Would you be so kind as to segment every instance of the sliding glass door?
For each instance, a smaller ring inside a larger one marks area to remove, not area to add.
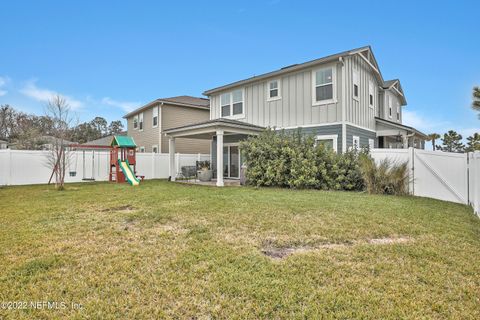
[[[240,178],[240,155],[238,143],[237,145],[231,144],[233,145],[228,145],[224,146],[223,151],[223,172],[225,178]]]

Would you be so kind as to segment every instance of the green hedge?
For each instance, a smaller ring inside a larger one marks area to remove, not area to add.
[[[326,149],[323,145],[315,146],[314,137],[302,135],[299,130],[292,133],[282,131],[266,130],[257,137],[251,137],[241,143],[240,147],[244,156],[247,167],[246,175],[247,183],[254,186],[270,186],[303,189],[308,188],[342,190],[364,190],[364,185],[358,159],[359,153],[355,151],[348,151],[342,154],[338,154],[331,150]]]

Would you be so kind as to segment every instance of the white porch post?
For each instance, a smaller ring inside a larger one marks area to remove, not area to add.
[[[224,133],[223,130],[218,130],[216,131],[217,143],[217,179],[216,186],[220,187],[224,187],[223,170],[223,137]]]
[[[169,173],[171,180],[171,181],[175,181],[176,176],[175,163],[175,138],[171,137],[169,139]]]
[[[409,140],[408,135],[403,135],[403,147],[404,149],[408,149],[409,147]]]

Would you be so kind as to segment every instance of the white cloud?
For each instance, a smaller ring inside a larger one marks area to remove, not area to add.
[[[442,120],[431,117],[426,117],[422,115],[415,111],[403,110],[402,119],[402,124],[413,127],[428,134],[429,133],[440,130],[445,130],[442,128],[448,127],[450,123],[447,121]]]
[[[101,103],[107,105],[115,107],[118,107],[124,110],[125,112],[129,112],[133,110],[138,107],[142,103],[138,102],[118,101],[110,98],[111,97],[104,97],[101,101]]]
[[[0,97],[5,95],[9,92],[6,90],[2,89],[2,87],[4,87],[7,83],[8,81],[9,83],[9,78],[7,77],[0,77]]]
[[[55,95],[59,95],[63,97],[67,102],[72,109],[72,110],[76,110],[83,107],[83,103],[75,98],[62,94],[52,90],[37,87],[35,81],[30,81],[19,91],[24,95],[41,102],[47,102],[52,99]]]

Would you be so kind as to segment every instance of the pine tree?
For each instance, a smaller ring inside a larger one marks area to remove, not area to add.
[[[467,146],[465,150],[465,151],[469,152],[480,151],[480,134],[478,133],[474,133],[473,135],[467,138]]]
[[[437,145],[437,149],[447,152],[455,152],[460,153],[464,152],[465,147],[463,143],[462,142],[462,136],[453,130],[449,130],[448,132],[443,135],[442,141],[442,145],[440,146]]]
[[[474,87],[473,90],[473,97],[472,108],[477,111],[480,112],[480,87]],[[479,117],[480,119],[480,115],[479,113]]]

